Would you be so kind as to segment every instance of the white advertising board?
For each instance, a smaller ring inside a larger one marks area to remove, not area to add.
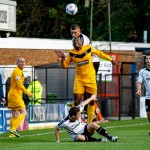
[[[101,78],[102,76],[101,80],[104,81],[111,82],[112,80],[112,63],[109,61],[105,59],[101,58],[99,58],[100,60],[100,64],[99,69],[97,75],[98,73],[97,78],[98,81],[99,79],[99,75],[101,74],[102,75]],[[116,60],[116,56],[114,55],[110,56],[115,60]]]
[[[140,117],[142,118],[146,118],[147,116],[146,110],[145,107],[145,97],[140,97]]]
[[[0,31],[10,31],[15,32],[16,30],[16,2],[14,1],[10,1],[10,4],[8,3],[9,1],[5,1],[7,2],[6,4],[2,1],[0,1]]]

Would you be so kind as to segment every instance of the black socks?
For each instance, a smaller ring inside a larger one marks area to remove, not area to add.
[[[100,127],[96,130],[100,135],[102,135],[110,140],[112,139],[112,136],[108,134],[108,133],[104,128]]]
[[[102,139],[100,137],[99,139],[89,136],[85,136],[86,140],[84,141],[91,142],[101,142]]]

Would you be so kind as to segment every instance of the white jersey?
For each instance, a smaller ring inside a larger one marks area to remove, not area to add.
[[[98,56],[94,54],[92,56],[92,62],[100,62],[100,60]]]
[[[143,83],[144,83],[146,91],[146,96],[145,97],[146,99],[150,99],[150,70],[148,68],[144,68],[140,70],[139,73],[138,78],[138,82]]]
[[[83,46],[90,45],[90,41],[88,37],[85,35],[81,33],[80,35],[81,41],[82,39]]]
[[[81,134],[85,131],[84,130],[86,123],[85,123],[80,119],[82,118],[77,119],[79,120],[73,121],[69,119],[69,114],[67,117],[63,119],[59,124],[58,122],[57,128],[60,129],[65,128],[66,130],[69,134],[72,139],[75,140],[76,136]],[[80,105],[76,107],[79,107],[80,111],[81,112],[82,112],[84,108],[82,105]]]
[[[89,38],[85,35],[81,33],[80,36],[81,40],[83,44],[83,46],[90,45],[90,42]],[[94,54],[92,56],[92,62],[100,62],[100,60],[98,56]]]

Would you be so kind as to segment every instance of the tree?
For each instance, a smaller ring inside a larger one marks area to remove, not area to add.
[[[27,0],[23,1],[21,0],[17,0],[17,32],[10,35],[13,35],[11,36],[24,37],[50,38],[57,39],[71,39],[70,30],[70,26],[74,23],[79,24],[83,33],[89,36],[90,32],[90,7],[85,9],[84,4],[85,0],[74,0],[73,2],[77,5],[79,10],[77,14],[73,16],[66,14],[65,8],[68,3],[72,3],[72,0],[62,0],[64,1],[56,0]],[[150,0],[110,0],[110,8],[111,14],[110,12],[111,23],[112,37],[112,41],[135,41],[142,42],[143,30],[150,30]],[[96,41],[98,40],[105,41],[109,41],[108,22],[108,0],[94,0],[93,19],[93,35],[92,39]]]

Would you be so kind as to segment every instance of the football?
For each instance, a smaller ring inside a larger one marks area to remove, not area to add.
[[[71,3],[67,5],[66,8],[66,13],[70,15],[74,15],[78,12],[78,8],[76,4],[72,3]]]

